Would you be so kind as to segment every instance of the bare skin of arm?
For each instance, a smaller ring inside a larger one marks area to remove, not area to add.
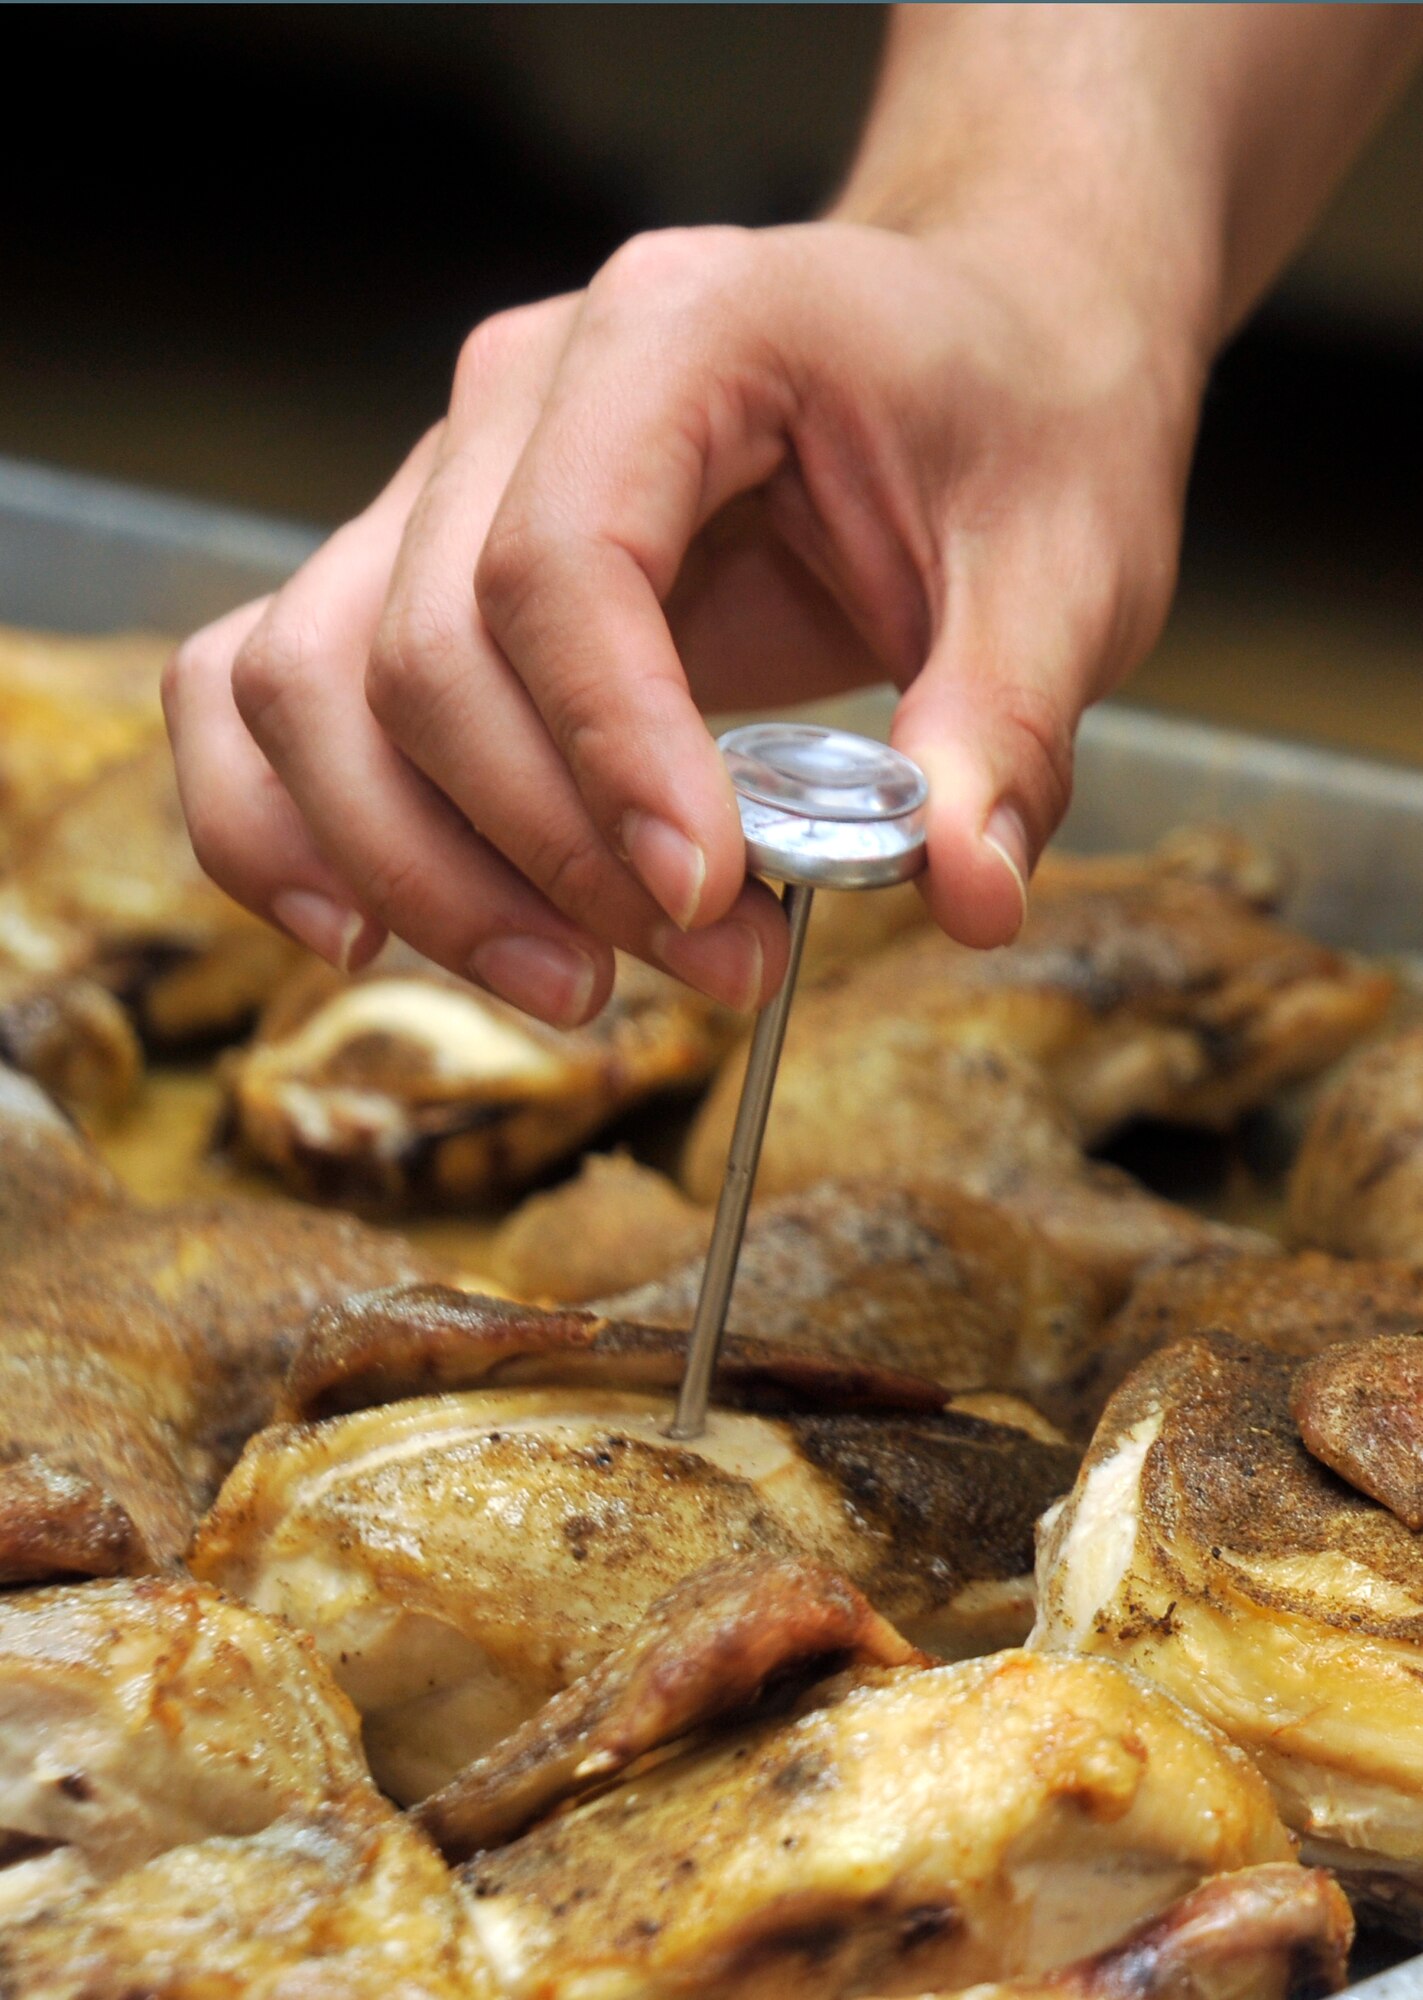
[[[334,961],[359,966],[392,930],[447,967],[559,1025],[586,1019],[607,997],[616,945],[735,1005],[765,999],[784,972],[784,926],[769,891],[747,879],[735,805],[700,711],[796,700],[888,677],[903,690],[893,738],[931,777],[929,905],[944,929],[973,946],[1005,943],[1020,925],[1031,868],[1066,806],[1079,715],[1131,671],[1158,634],[1174,585],[1183,498],[1204,383],[1214,355],[1286,259],[1423,44],[1423,8],[1066,5],[899,8],[860,156],[827,218],[795,227],[659,231],[628,242],[580,293],[501,314],[473,331],[459,357],[449,411],[366,512],[342,528],[276,596],[233,613],[187,642],[168,669],[164,698],[198,856],[224,888]]]

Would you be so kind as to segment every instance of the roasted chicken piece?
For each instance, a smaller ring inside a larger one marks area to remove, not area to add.
[[[315,1307],[366,1287],[429,1275],[430,1265],[399,1239],[339,1218],[270,1202],[214,1201],[154,1211],[127,1204],[93,1149],[30,1081],[0,1069],[0,1246],[6,1253],[4,1298],[0,1303],[0,1406],[7,1412],[0,1464],[0,1583],[149,1569],[177,1556],[246,1436],[266,1419],[302,1323]]]
[[[287,1811],[313,1812],[367,1785],[356,1716],[307,1641],[285,1626],[186,1580],[143,1578],[0,1595],[0,1922],[9,1923],[187,1842],[256,1831]]]
[[[118,994],[132,1009],[144,1038],[167,1045],[233,1033],[246,1022],[300,955],[296,947],[223,895],[201,871],[189,844],[166,740],[108,768],[62,802],[22,843],[0,891],[0,965],[13,973],[48,978],[88,973]]]
[[[1055,1420],[1075,1431],[1091,1430],[1112,1392],[1141,1361],[1178,1339],[1205,1331],[1223,1331],[1279,1354],[1307,1359],[1337,1345],[1423,1328],[1423,1267],[1382,1260],[1334,1258],[1315,1251],[1262,1257],[1209,1251],[1144,1274],[1075,1377],[1040,1400]]]
[[[1345,1256],[1402,1258],[1423,1264],[1423,1027],[1385,1039],[1358,1054],[1319,1100],[1293,1167],[1289,1192],[1289,1223],[1296,1240]]]
[[[0,1061],[33,1077],[54,1097],[77,1114],[103,1116],[118,1111],[132,1098],[142,1071],[142,1055],[132,1024],[117,998],[96,981],[83,977],[37,977],[0,970]]]
[[[1038,1621],[1030,1644],[1042,1650],[1102,1654],[1133,1665],[1210,1719],[1250,1753],[1273,1787],[1283,1817],[1305,1837],[1305,1855],[1338,1869],[1352,1896],[1393,1926],[1423,1936],[1423,1547],[1395,1515],[1325,1469],[1304,1447],[1289,1408],[1298,1361],[1218,1335],[1184,1340],[1143,1363],[1111,1399],[1071,1496],[1047,1516],[1040,1535]]]
[[[373,1788],[360,1755],[356,1716],[302,1636],[198,1585],[151,1579],[23,1593],[0,1602],[0,1993],[36,2000],[132,2000],[132,1995],[210,2000],[212,1996],[410,1996],[410,2000],[494,2000],[462,1907],[439,1855]]]
[[[1033,1401],[1077,1374],[1093,1350],[1103,1308],[1099,1288],[1032,1223],[1016,1217],[1008,1205],[986,1202],[946,1187],[921,1191],[873,1182],[831,1182],[764,1204],[754,1212],[743,1245],[728,1324],[780,1344],[915,1372],[956,1389],[989,1386],[1018,1392]],[[665,1278],[602,1302],[598,1310],[643,1323],[689,1328],[704,1264],[699,1256]]]
[[[1299,1868],[1261,1780],[1218,1736],[1158,1691],[1104,1662],[1053,1660],[1012,1652],[988,1660],[925,1669],[863,1670],[824,1684],[788,1715],[729,1729],[637,1768],[612,1790],[547,1820],[511,1845],[477,1857],[463,1870],[483,1951],[507,2000],[561,2000],[585,1992],[714,2000],[958,1992],[1000,1979],[1048,1990],[1074,1966],[1081,1992],[1136,1990],[1086,1981],[1082,1959],[1138,1942],[1138,1972],[1189,1959],[1191,1996],[1283,1996],[1292,1961],[1311,1955],[1326,1987],[1339,1983],[1351,1928],[1345,1899],[1321,1876]]]
[[[734,1017],[658,972],[621,957],[613,998],[592,1024],[570,1032],[553,1030],[408,954],[397,951],[352,980],[313,964],[276,996],[253,1044],[229,1065],[230,1129],[235,1143],[303,1196],[377,1208],[462,1204],[522,1185],[620,1112],[660,1091],[687,1087],[707,1077],[733,1031]]]
[[[706,1248],[713,1213],[692,1201],[667,1177],[622,1151],[585,1155],[575,1176],[554,1187],[527,1196],[494,1233],[485,1258],[491,1277],[518,1299],[578,1304],[658,1279]]]
[[[17,842],[59,803],[103,769],[162,737],[163,722],[159,690],[161,669],[172,642],[144,632],[101,637],[61,635],[0,627],[0,866],[7,862]]]
[[[1008,1160],[1019,1170],[1065,1171],[1074,1139],[1093,1144],[1135,1116],[1222,1128],[1283,1083],[1323,1068],[1380,1019],[1392,996],[1393,981],[1279,925],[1231,888],[1146,867],[1106,888],[1096,885],[1088,871],[1049,871],[1036,886],[1020,940],[994,954],[966,951],[934,931],[916,931],[801,1001],[790,1021],[762,1160],[761,1185],[768,1194],[841,1172],[896,1172],[913,1160],[920,1180],[944,1168],[953,1180],[989,1186]],[[740,1081],[740,1065],[727,1065],[690,1136],[685,1179],[694,1197],[710,1199],[725,1154]]]
[[[1294,1375],[1290,1407],[1308,1451],[1358,1490],[1381,1502],[1415,1534],[1423,1529],[1423,1324],[1418,1332],[1369,1340],[1345,1349],[1331,1349],[1308,1362]]]
[[[366,1746],[379,1781],[402,1801],[424,1796],[526,1719],[548,1696],[597,1663],[667,1588],[694,1570],[734,1554],[802,1555],[840,1570],[911,1638],[944,1651],[981,1650],[1024,1631],[1031,1615],[1024,1580],[1036,1516],[1069,1483],[1077,1454],[1042,1437],[1042,1420],[1002,1399],[993,1418],[944,1407],[946,1392],[932,1384],[741,1341],[731,1343],[707,1433],[689,1444],[666,1437],[684,1344],[669,1332],[419,1288],[358,1300],[320,1316],[288,1383],[292,1417],[254,1438],[199,1531],[190,1560],[197,1574],[308,1629],[365,1718]]]

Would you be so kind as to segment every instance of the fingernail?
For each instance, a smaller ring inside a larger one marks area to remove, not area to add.
[[[622,852],[645,887],[681,930],[686,930],[695,919],[707,872],[705,854],[691,839],[674,826],[649,813],[634,809],[625,815],[621,829]]]
[[[598,975],[592,958],[580,948],[533,935],[507,935],[488,939],[476,949],[469,962],[470,975],[481,985],[521,1010],[557,1026],[569,1028],[584,1021]]]
[[[365,917],[361,912],[316,891],[294,888],[280,891],[271,898],[270,913],[277,924],[313,952],[343,972],[358,968],[374,956],[386,936],[382,927]]]
[[[985,825],[982,836],[984,843],[994,851],[1012,874],[1020,902],[1019,929],[1026,918],[1028,905],[1027,878],[1030,865],[1030,849],[1025,823],[1019,813],[1010,805],[1000,802],[994,809]]]
[[[653,948],[661,964],[677,978],[737,1011],[750,1011],[759,1005],[764,975],[764,956],[759,934],[748,925],[732,921],[698,933],[685,933],[669,925],[660,927],[653,939]]]

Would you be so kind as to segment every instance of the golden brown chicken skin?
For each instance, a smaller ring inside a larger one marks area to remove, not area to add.
[[[294,1368],[318,1409],[344,1386],[395,1399],[326,1421],[273,1426],[254,1439],[200,1530],[190,1558],[196,1573],[309,1629],[364,1716],[367,1747],[379,1780],[400,1799],[423,1797],[525,1720],[547,1697],[597,1663],[666,1589],[711,1562],[750,1553],[807,1557],[840,1571],[912,1638],[942,1651],[981,1650],[1027,1629],[1024,1578],[1037,1514],[1070,1480],[1076,1453],[1043,1437],[1031,1411],[1020,1426],[946,1407],[942,1388],[734,1343],[705,1435],[689,1443],[667,1437],[683,1343],[667,1332],[417,1290],[328,1314],[337,1365]],[[420,1375],[437,1394],[409,1394]]]
[[[397,948],[354,979],[311,965],[275,997],[251,1046],[227,1066],[232,1143],[305,1197],[382,1210],[468,1204],[520,1187],[619,1113],[659,1092],[688,1088],[706,1079],[735,1031],[735,1017],[637,961],[620,957],[613,996],[597,1019],[576,1031],[553,1030]]]
[[[1018,1392],[1031,1400],[1075,1375],[1093,1349],[1103,1311],[1097,1284],[1038,1229],[1003,1205],[947,1188],[919,1190],[872,1182],[829,1182],[754,1209],[742,1250],[728,1324],[781,1344],[918,1373],[956,1389],[989,1386]],[[702,1261],[698,1256],[661,1280],[601,1301],[596,1309],[639,1322],[689,1328],[700,1285]]]
[[[1320,1098],[1291,1172],[1289,1193],[1289,1225],[1297,1241],[1350,1257],[1402,1258],[1423,1264],[1423,1027],[1384,1040],[1358,1054]]]
[[[1225,1870],[1294,1864],[1289,1841],[1256,1774],[1215,1733],[1159,1692],[1104,1662],[1038,1659],[1012,1652],[969,1664],[853,1675],[826,1685],[786,1718],[732,1729],[630,1775],[603,1796],[546,1821],[514,1844],[475,1859],[464,1871],[482,1949],[509,2000],[586,1992],[747,2000],[958,1991],[984,1980],[1042,1977],[1111,1946]],[[1315,1938],[1347,1936],[1347,1916],[1337,1903],[1321,1912],[1314,1882]],[[1249,1990],[1281,1995],[1283,1975]],[[1288,1952],[1276,1950],[1276,1974],[1286,1972]]]
[[[1328,1471],[1305,1449],[1289,1407],[1299,1362],[1217,1334],[1180,1341],[1142,1364],[1111,1399],[1071,1496],[1048,1516],[1040,1533],[1038,1621],[1031,1644],[1049,1651],[1102,1654],[1137,1667],[1217,1724],[1250,1753],[1273,1786],[1283,1817],[1305,1837],[1305,1855],[1338,1869],[1352,1894],[1399,1928],[1423,1935],[1423,1546],[1393,1514]]]

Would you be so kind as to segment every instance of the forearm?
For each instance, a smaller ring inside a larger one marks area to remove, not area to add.
[[[1423,49],[1423,7],[1316,5],[912,5],[895,8],[876,104],[837,213],[920,235],[974,229],[978,221],[1002,252],[1092,267],[1154,323],[1174,326],[1206,364],[1286,262],[1366,134]]]

